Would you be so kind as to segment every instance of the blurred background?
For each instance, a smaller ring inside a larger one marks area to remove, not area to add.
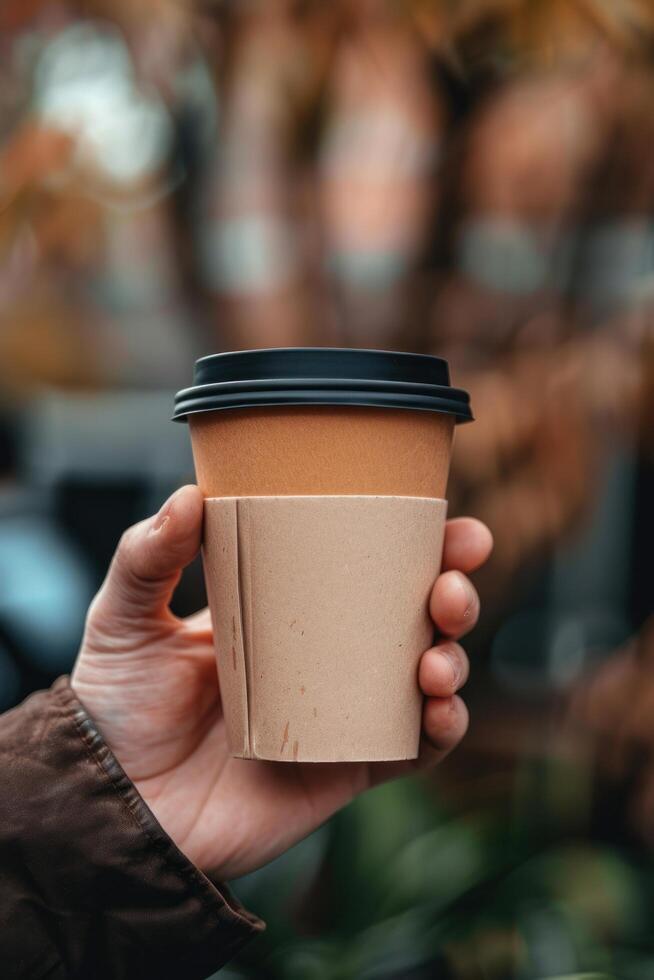
[[[4,710],[72,666],[86,610],[123,528],[156,509],[170,489],[193,478],[187,431],[168,422],[174,390],[189,384],[194,357],[227,349],[312,344],[405,349],[447,356],[455,385],[470,389],[478,422],[459,428],[451,482],[451,514],[473,513],[490,523],[497,546],[492,562],[477,578],[484,616],[468,643],[474,668],[467,695],[473,722],[464,746],[433,776],[380,788],[361,799],[279,861],[234,885],[244,902],[268,920],[268,930],[220,977],[319,980],[434,978],[493,980],[581,976],[644,980],[654,977],[654,628],[652,619],[654,336],[654,4],[649,0],[155,0],[5,0],[0,9],[0,708]],[[193,566],[183,580],[175,610],[189,613],[204,603],[201,571]]]

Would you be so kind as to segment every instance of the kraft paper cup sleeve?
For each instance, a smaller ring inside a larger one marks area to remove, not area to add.
[[[428,613],[428,597],[440,567],[446,508],[445,500],[413,497],[352,496],[206,498],[203,554],[227,732],[232,754],[245,758],[316,762],[411,759],[418,755],[423,700],[417,683],[418,659],[432,642],[434,628]]]

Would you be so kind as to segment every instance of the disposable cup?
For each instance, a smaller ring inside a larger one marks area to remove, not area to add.
[[[422,702],[417,680],[418,661],[434,634],[428,611],[429,592],[439,571],[446,510],[446,485],[455,423],[472,419],[467,393],[451,387],[447,363],[439,358],[391,352],[318,348],[243,352],[213,355],[196,362],[194,386],[177,394],[174,418],[189,421],[198,483],[205,497],[203,560],[213,624],[223,707],[231,751],[239,757],[296,762],[373,761],[415,758],[419,750]]]

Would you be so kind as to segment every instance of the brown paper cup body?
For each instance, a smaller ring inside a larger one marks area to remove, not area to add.
[[[367,407],[327,406],[295,406],[208,412],[190,416],[189,421],[198,483],[205,497],[365,494],[445,498],[454,426],[454,417],[439,413]]]
[[[310,496],[206,498],[203,556],[215,638],[219,677],[231,754],[244,758],[307,762],[374,761],[416,758],[419,746],[422,702],[417,680],[419,657],[432,642],[433,628],[428,611],[429,594],[440,567],[446,507],[445,500],[396,496]]]

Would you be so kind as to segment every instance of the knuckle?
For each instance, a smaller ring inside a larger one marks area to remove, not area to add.
[[[119,539],[115,554],[115,559],[119,562],[124,562],[131,551],[134,540],[135,530],[136,530],[135,526],[132,526],[123,531]]]

